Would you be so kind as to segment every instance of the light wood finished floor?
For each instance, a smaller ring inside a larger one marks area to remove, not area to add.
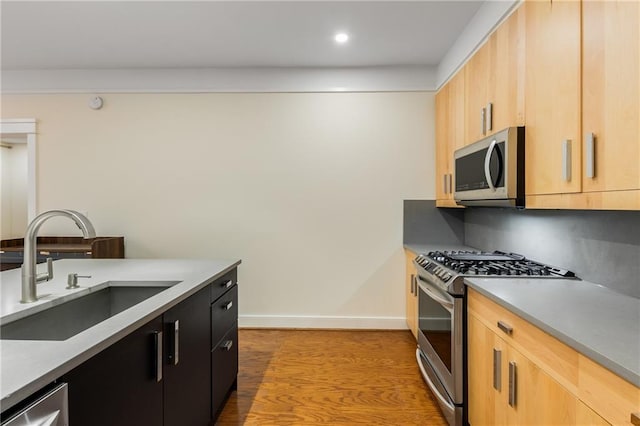
[[[421,378],[415,359],[415,340],[409,331],[336,331],[296,330],[254,330],[244,329],[239,331],[239,363],[238,390],[232,394],[218,420],[217,425],[301,425],[322,423],[333,425],[418,425],[447,426],[433,397]]]

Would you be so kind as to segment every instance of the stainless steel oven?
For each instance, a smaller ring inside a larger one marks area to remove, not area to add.
[[[417,256],[414,262],[417,271],[416,282],[418,293],[418,345],[416,356],[420,370],[425,380],[438,401],[444,415],[451,426],[467,426],[467,385],[466,376],[467,354],[466,307],[464,278],[471,276],[483,276],[515,278],[519,277],[554,278],[575,278],[574,274],[570,271],[557,268],[527,259],[523,256],[511,253],[495,252],[490,253],[474,251],[434,251]]]
[[[452,295],[443,290],[434,283],[418,275],[417,280],[419,313],[418,314],[418,348],[416,352],[417,361],[423,376],[436,397],[442,410],[450,425],[463,425],[463,404],[464,400],[463,377],[464,364],[463,359],[463,297]]]

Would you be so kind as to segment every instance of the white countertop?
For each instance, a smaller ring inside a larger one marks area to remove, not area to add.
[[[640,388],[640,299],[618,293],[600,285],[581,280],[508,278],[482,278],[466,277],[465,283],[490,299],[525,319],[559,340]]]
[[[0,340],[0,409],[4,411],[36,391],[74,368],[115,342],[196,292],[238,265],[240,260],[200,260],[72,259],[54,261],[54,280],[37,285],[38,302],[21,305],[21,282],[20,269],[11,270],[0,273],[0,323],[7,323],[66,301],[103,288],[106,281],[174,281],[178,283],[140,303],[64,341],[34,341]],[[80,289],[66,290],[68,273],[92,276],[79,279]]]

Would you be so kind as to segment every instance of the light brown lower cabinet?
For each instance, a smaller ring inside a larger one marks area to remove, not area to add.
[[[543,331],[478,293],[470,288],[468,302],[468,380],[469,422],[471,426],[502,425],[631,425],[631,413],[640,411],[640,389],[587,358]]]
[[[576,425],[578,399],[547,374],[538,366],[487,328],[477,317],[469,315],[469,402],[469,422],[472,426],[505,425]]]
[[[418,315],[417,280],[416,276],[417,276],[416,268],[413,264],[413,260],[417,255],[413,252],[405,248],[406,271],[405,282],[406,306],[406,321],[409,328],[417,340]]]

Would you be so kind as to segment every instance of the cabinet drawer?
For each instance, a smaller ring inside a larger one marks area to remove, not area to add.
[[[228,272],[223,276],[215,280],[211,285],[211,298],[210,300],[212,303],[234,285],[237,283],[237,269],[234,269]]]
[[[520,317],[485,297],[469,287],[468,292],[468,312],[474,315],[488,327],[509,344],[513,346],[538,365],[551,376],[574,394],[577,394],[578,378],[578,352],[558,340]]]
[[[238,309],[237,302],[238,286],[234,286],[216,300],[211,306],[211,343],[212,347],[217,346],[220,341],[230,328],[237,325]]]
[[[223,408],[225,399],[229,391],[237,388],[237,384],[236,380],[238,371],[238,329],[234,325],[223,337],[218,345],[213,349],[211,354],[212,372],[212,418],[215,420]]]

